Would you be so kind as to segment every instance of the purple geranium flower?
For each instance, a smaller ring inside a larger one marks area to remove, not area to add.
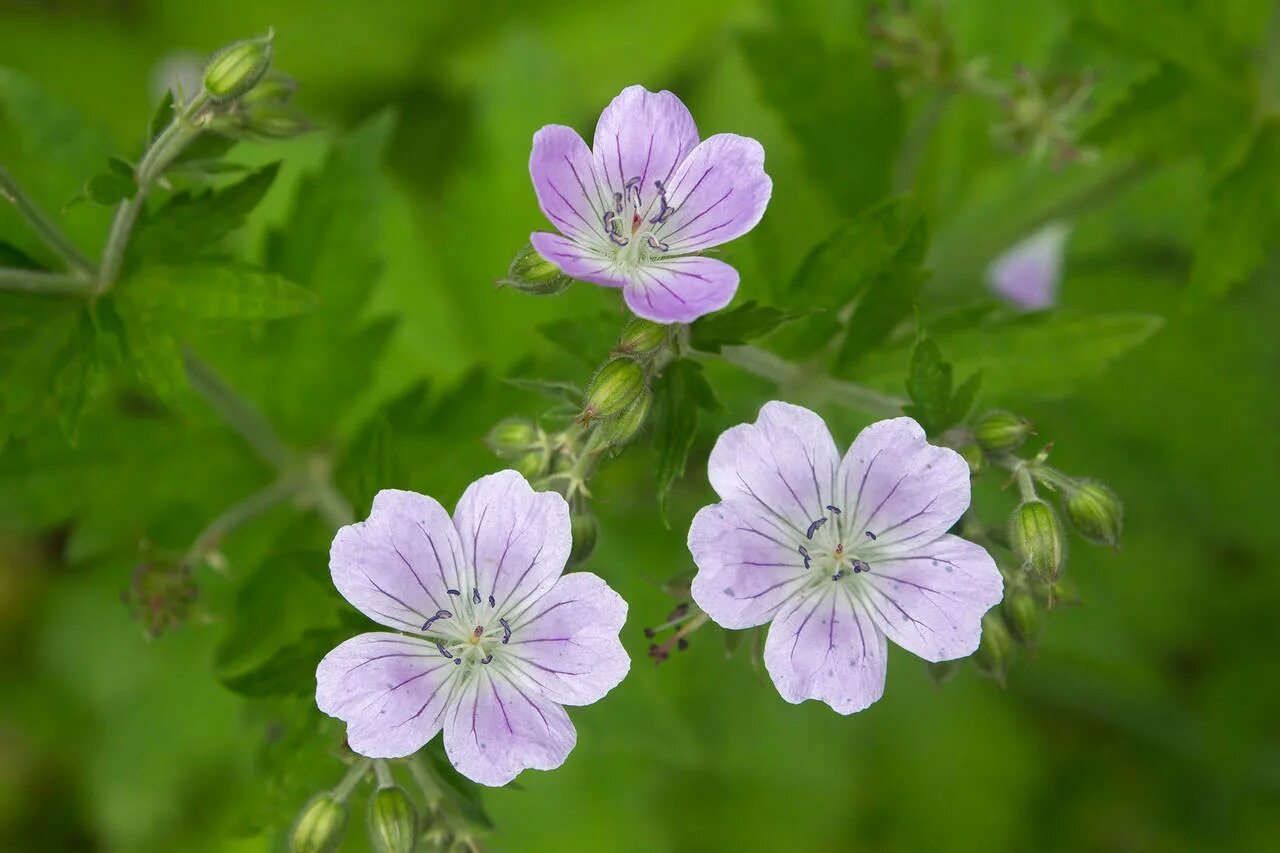
[[[373,620],[404,633],[366,633],[340,644],[321,661],[317,670],[317,704],[322,711],[347,722],[350,748],[368,757],[395,758],[416,752],[443,728],[446,753],[459,772],[485,785],[503,785],[527,768],[552,769],[561,765],[576,742],[576,731],[562,706],[592,704],[619,683],[629,670],[630,661],[618,638],[628,605],[597,575],[581,572],[562,575],[571,547],[569,509],[560,494],[534,491],[519,473],[509,470],[481,478],[464,492],[452,519],[435,499],[407,491],[385,490],[376,495],[369,519],[338,530],[329,559],[334,584],[346,599]]]
[[[763,407],[756,422],[732,427],[720,437],[709,459],[709,477],[722,502],[701,509],[691,525],[688,543],[699,570],[691,585],[693,598],[719,625],[739,629],[771,622],[763,661],[783,698],[792,703],[819,698],[844,715],[866,708],[884,693],[887,638],[924,659],[936,662],[970,655],[979,645],[982,615],[1002,598],[1002,577],[984,548],[946,532],[970,505],[969,467],[956,452],[928,444],[921,426],[905,417],[882,421],[865,428],[842,459],[823,420],[808,409],[773,401]]]
[[[693,118],[682,102],[669,91],[653,93],[638,85],[623,90],[600,115],[591,150],[571,127],[548,124],[535,134],[529,168],[541,208],[562,234],[535,232],[530,238],[537,251],[571,277],[621,289],[632,312],[659,323],[689,322],[730,303],[739,283],[738,271],[722,261],[694,254],[742,235],[758,223],[769,201],[773,182],[763,170],[764,150],[756,140],[732,134],[718,134],[700,142]]]
[[[1057,301],[1065,244],[1070,231],[1067,225],[1055,222],[1048,225],[1006,250],[988,267],[987,276],[990,287],[1012,305],[1025,311],[1035,311],[1053,307]]]

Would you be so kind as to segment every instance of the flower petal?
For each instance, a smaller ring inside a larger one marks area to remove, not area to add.
[[[658,194],[654,181],[666,183],[699,141],[696,125],[689,111],[676,95],[668,91],[651,92],[638,84],[623,90],[601,113],[593,138],[593,154],[596,167],[612,192],[625,192],[627,182],[637,178],[643,207],[649,206]]]
[[[561,765],[576,742],[576,731],[563,707],[533,692],[530,685],[495,667],[484,667],[476,670],[460,700],[445,723],[445,749],[450,760],[459,772],[476,782],[492,786],[505,785],[526,768],[549,770]]]
[[[458,669],[425,640],[391,633],[365,633],[344,642],[324,657],[317,668],[316,704],[322,712],[347,722],[348,742],[354,751],[372,758],[396,758],[414,753],[439,732]]]
[[[731,301],[738,287],[739,275],[732,266],[712,258],[693,256],[660,259],[635,269],[624,291],[625,301],[635,314],[658,323],[686,323],[724,307]]]
[[[1008,249],[995,260],[988,269],[987,276],[990,287],[1014,306],[1029,311],[1047,309],[1056,304],[1062,269],[1064,248],[1070,228],[1061,222],[1054,222]]]
[[[468,564],[474,567],[474,579],[462,588],[463,594],[478,594],[483,601],[492,595],[502,613],[516,613],[549,590],[563,571],[571,548],[571,531],[568,504],[557,492],[535,492],[522,475],[513,470],[505,470],[482,478],[469,486],[458,502],[454,520]]]
[[[692,583],[692,599],[720,626],[736,629],[751,627],[768,621],[781,606],[798,591],[807,573],[794,543],[780,538],[769,517],[759,509],[736,499],[704,507],[695,516],[688,535],[688,546],[698,569]]]
[[[807,597],[800,599],[771,625],[765,645],[764,658],[765,666],[783,698],[792,704],[815,698],[824,702],[843,715],[864,709],[881,697],[885,683],[887,648],[886,638],[867,614],[861,603],[850,595],[848,585],[833,582],[824,584]]]
[[[542,128],[534,135],[529,167],[540,207],[549,220],[563,233],[584,245],[602,245],[607,243],[603,223],[603,213],[611,207],[611,196],[595,173],[590,151],[579,135],[571,128],[560,125],[549,125]]]
[[[836,446],[823,420],[810,410],[784,402],[772,401],[764,405],[755,423],[735,426],[722,434],[711,452],[707,468],[711,485],[723,500],[745,503],[767,521],[767,532],[784,542],[801,542],[811,522],[830,514],[826,507],[833,503],[833,494],[839,462]]]
[[[985,612],[1001,600],[1003,592],[1002,577],[989,553],[979,545],[953,535],[945,535],[929,544],[877,560],[870,571],[859,578],[859,595],[875,622],[895,643],[920,657],[933,662],[965,657],[978,649],[981,633],[981,621]]]
[[[368,520],[343,527],[336,534],[330,550],[330,570],[336,588],[354,606],[374,621],[398,629],[418,632],[424,621],[441,609],[449,608],[448,588],[455,588],[463,581],[462,546],[446,511],[432,498],[408,491],[382,490],[375,498]]]
[[[764,171],[764,149],[757,140],[733,134],[717,134],[700,143],[676,171],[667,184],[667,203],[677,210],[656,230],[657,239],[668,246],[670,252],[678,254],[696,251],[725,243],[751,230],[761,219],[771,196],[772,181]]]
[[[566,275],[572,278],[612,287],[622,287],[627,279],[617,272],[614,260],[610,255],[589,246],[584,246],[560,235],[546,232],[534,232],[530,239],[534,248],[543,258],[556,266]]]
[[[511,621],[512,637],[506,652],[520,659],[518,665],[525,680],[533,682],[543,696],[557,704],[586,705],[597,701],[623,680],[630,668],[630,659],[620,641],[619,633],[625,621],[628,608],[626,602],[599,577],[591,573],[576,572],[561,577],[547,594],[538,599]]]
[[[875,539],[858,551],[873,566],[881,551],[928,543],[945,533],[968,508],[970,500],[970,475],[968,465],[956,451],[928,444],[924,430],[912,418],[902,417],[873,423],[860,433],[840,464],[841,498],[847,515],[846,528],[857,542]]]

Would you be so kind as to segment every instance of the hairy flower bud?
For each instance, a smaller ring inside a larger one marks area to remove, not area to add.
[[[1096,481],[1085,479],[1067,492],[1066,503],[1067,513],[1076,530],[1090,542],[1115,548],[1119,546],[1122,528],[1123,507],[1116,495],[1106,486]]]
[[[960,449],[960,454],[969,467],[971,477],[977,477],[981,472],[984,466],[985,458],[982,449],[975,444],[968,444]]]
[[[326,792],[317,795],[308,802],[299,814],[290,833],[289,846],[291,853],[333,853],[341,843],[346,827],[348,812],[346,804],[331,793]]]
[[[626,323],[621,333],[615,353],[643,356],[656,351],[666,342],[670,327],[637,317]]]
[[[596,373],[587,389],[585,407],[579,418],[582,423],[588,423],[594,420],[611,418],[626,411],[635,404],[647,389],[643,368],[632,359],[623,357],[610,360]]]
[[[981,642],[973,657],[974,662],[979,670],[1003,683],[1014,652],[1014,639],[998,613],[992,611],[983,616]]]
[[[1041,625],[1041,612],[1039,604],[1033,594],[1025,588],[1019,588],[1005,596],[1002,606],[1004,620],[1015,638],[1025,645],[1033,644],[1039,636]]]
[[[537,478],[546,473],[547,463],[547,455],[539,451],[530,451],[512,460],[512,467],[527,479],[532,480]]]
[[[203,80],[204,91],[214,100],[220,102],[237,99],[252,90],[267,72],[271,62],[273,34],[269,32],[266,37],[244,40],[223,48],[212,57],[205,69]]]
[[[539,428],[530,420],[519,418],[508,418],[501,421],[492,428],[486,437],[486,443],[493,453],[502,458],[519,458],[529,451],[539,448],[542,442]]]
[[[569,567],[583,563],[593,553],[598,539],[598,523],[594,516],[588,512],[572,514],[571,519],[572,547],[568,562]]]
[[[1020,446],[1033,431],[1032,425],[1027,419],[1006,411],[993,411],[982,416],[975,425],[973,430],[974,438],[983,449],[989,452],[1011,451]]]
[[[378,853],[413,853],[417,834],[417,815],[413,804],[403,789],[395,785],[379,788],[369,799],[367,823],[371,846]]]
[[[640,397],[629,409],[617,417],[600,425],[602,435],[609,445],[616,447],[624,446],[634,440],[645,424],[653,401],[653,394],[645,387]]]
[[[1011,546],[1023,569],[1051,582],[1059,577],[1063,560],[1063,540],[1061,528],[1053,509],[1043,501],[1035,499],[1022,502],[1011,517],[1009,537]]]
[[[561,272],[558,267],[544,259],[531,245],[526,245],[517,253],[510,266],[506,277],[498,281],[499,286],[509,286],[524,293],[541,296],[561,293],[571,285],[573,280]]]

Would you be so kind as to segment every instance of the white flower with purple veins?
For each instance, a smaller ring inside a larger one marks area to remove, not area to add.
[[[843,715],[864,709],[883,695],[888,639],[926,660],[937,662],[966,656],[978,649],[983,614],[1002,599],[1003,580],[990,555],[982,547],[947,532],[970,505],[970,474],[966,463],[956,452],[928,444],[923,429],[907,416],[879,422],[864,429],[842,459],[823,419],[809,410],[779,401],[764,405],[756,422],[732,427],[719,438],[709,460],[709,477],[722,502],[703,508],[694,519],[687,542],[699,570],[691,585],[694,601],[720,625],[738,630],[771,622],[764,652],[765,665],[783,698],[792,703],[818,698]]]
[[[764,150],[756,140],[732,134],[716,134],[700,142],[693,118],[679,98],[667,91],[653,93],[638,85],[626,88],[603,112],[596,126],[592,150],[571,127],[548,124],[535,134],[529,167],[541,209],[561,233],[534,232],[530,240],[539,254],[573,278],[622,289],[626,303],[635,314],[659,323],[686,323],[729,304],[737,289],[740,276],[731,265],[696,253],[739,237],[759,223],[769,200],[773,183],[763,169]]]
[[[385,490],[376,495],[369,519],[338,530],[329,560],[334,583],[343,596],[369,618],[398,632],[365,633],[341,644],[322,660],[317,670],[317,704],[322,711],[347,722],[350,748],[367,757],[392,758],[413,754],[443,729],[446,753],[459,772],[484,785],[504,785],[526,768],[558,768],[576,743],[576,731],[562,706],[593,704],[619,683],[629,671],[630,661],[618,638],[628,605],[597,575],[581,572],[562,575],[571,547],[569,509],[560,494],[534,491],[519,473],[508,470],[479,479],[462,495],[452,519],[435,499],[407,491]]]

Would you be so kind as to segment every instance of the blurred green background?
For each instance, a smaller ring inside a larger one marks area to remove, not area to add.
[[[968,668],[938,687],[920,662],[894,649],[884,699],[851,718],[814,703],[790,707],[742,652],[730,659],[714,625],[694,634],[690,650],[655,668],[640,628],[661,621],[671,604],[659,584],[691,566],[683,538],[689,518],[711,497],[703,465],[713,437],[776,393],[723,363],[708,368],[726,409],[704,425],[664,526],[657,513],[649,451],[637,446],[594,483],[602,541],[588,564],[630,600],[631,676],[603,702],[573,711],[580,741],[564,767],[485,794],[498,850],[1268,850],[1280,846],[1280,534],[1273,489],[1280,466],[1280,350],[1276,242],[1252,246],[1271,261],[1221,298],[1188,297],[1218,185],[1266,111],[1277,63],[1271,4],[967,0],[940,7],[958,54],[1008,78],[1016,67],[1095,74],[1094,118],[1121,103],[1136,81],[1166,68],[1192,82],[1176,109],[1159,103],[1120,133],[1102,137],[1100,160],[1054,168],[993,144],[998,107],[977,97],[953,97],[924,146],[913,186],[933,234],[922,310],[933,315],[984,297],[983,267],[1052,211],[1073,221],[1060,300],[1068,312],[1133,312],[1165,318],[1159,333],[1066,396],[1034,393],[1036,365],[1079,355],[1043,352],[1022,371],[1033,387],[983,398],[1030,415],[1065,470],[1104,478],[1127,502],[1125,545],[1117,554],[1074,541],[1068,571],[1084,603],[1052,612],[1037,655],[1017,661],[1005,689]],[[690,106],[701,131],[749,134],[764,143],[775,196],[762,225],[723,253],[744,273],[739,298],[781,304],[787,280],[811,247],[861,208],[887,196],[911,118],[928,108],[928,92],[900,93],[890,71],[875,71],[863,3],[667,0],[628,5],[566,2],[36,2],[0,1],[0,60],[101,129],[101,154],[135,153],[161,90],[160,64],[276,27],[276,66],[300,80],[299,101],[322,129],[289,143],[238,147],[240,162],[284,161],[280,179],[236,242],[246,257],[259,257],[266,232],[290,221],[295,189],[337,136],[391,107],[396,120],[380,170],[368,170],[378,211],[356,204],[331,227],[368,236],[382,265],[361,271],[373,296],[352,326],[387,317],[398,321],[357,391],[319,406],[293,434],[300,441],[361,434],[370,413],[406,390],[424,403],[382,486],[415,488],[451,504],[470,480],[499,467],[480,439],[499,417],[539,412],[539,400],[498,381],[514,372],[583,382],[603,350],[575,359],[535,329],[571,318],[610,337],[621,322],[613,293],[581,285],[563,298],[537,300],[492,286],[531,230],[543,227],[526,170],[532,132],[546,123],[570,123],[589,138],[598,111],[628,83],[675,90]],[[274,633],[306,627],[308,601],[329,607],[323,524],[294,508],[279,509],[227,541],[227,572],[202,569],[198,610],[180,629],[150,640],[119,597],[150,548],[182,548],[208,519],[270,477],[197,399],[162,408],[91,402],[74,451],[51,426],[0,452],[0,847],[12,850],[278,850],[294,810],[341,775],[336,733],[305,695],[244,700],[215,679],[218,646],[237,626],[236,594],[287,541],[315,556],[266,589],[285,614]],[[92,173],[61,174],[0,108],[0,161],[55,211]],[[201,348],[267,409],[293,382],[225,330]],[[62,218],[85,249],[101,246],[107,212],[80,204]],[[338,337],[313,341],[320,365],[363,358]],[[998,525],[1012,500],[991,482],[977,497],[985,518]],[[842,445],[871,417],[823,406]],[[0,236],[18,240],[19,220],[2,211]],[[901,394],[901,373],[882,384]]]

